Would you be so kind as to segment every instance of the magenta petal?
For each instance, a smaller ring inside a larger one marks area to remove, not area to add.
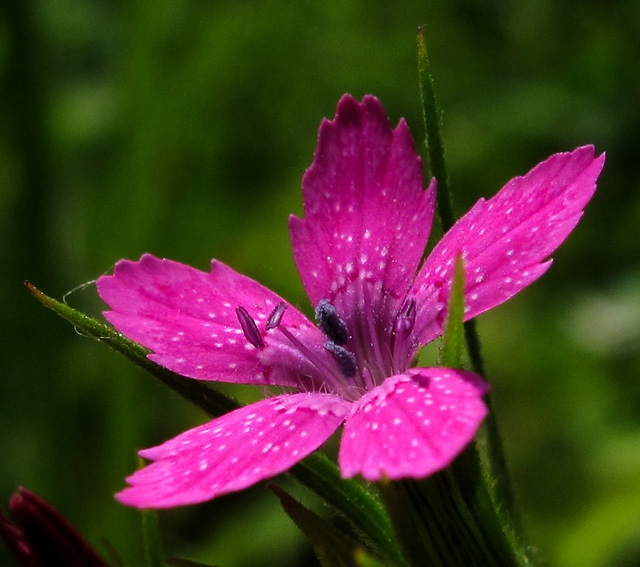
[[[213,261],[210,274],[182,264],[146,254],[137,262],[125,260],[118,262],[112,276],[103,276],[96,282],[101,298],[113,309],[104,314],[108,321],[126,336],[152,350],[151,359],[179,374],[198,379],[260,384],[274,384],[300,387],[297,371],[300,367],[300,361],[289,355],[291,347],[278,332],[265,332],[266,321],[277,304],[283,300],[279,296],[253,280],[234,271],[222,263]],[[264,352],[245,337],[235,309],[242,305],[254,320],[270,352],[279,357],[277,367],[263,360]],[[323,340],[320,332],[297,310],[290,305],[285,315],[287,325],[293,331]],[[294,372],[288,372],[287,361],[291,361]]]
[[[312,393],[282,395],[241,408],[201,426],[187,431],[159,446],[141,451],[140,456],[156,461],[126,479],[132,486],[117,494],[118,501],[140,508],[162,508],[202,502],[230,492],[240,490],[285,471],[319,447],[341,425],[350,405],[333,395]]]
[[[324,299],[347,306],[335,300],[337,294],[357,296],[349,293],[348,283],[361,278],[371,282],[372,294],[389,293],[397,299],[406,292],[415,273],[429,235],[433,214],[435,186],[424,192],[422,188],[422,167],[407,126],[403,119],[393,131],[379,101],[374,96],[365,96],[361,104],[348,94],[339,101],[334,121],[324,120],[320,128],[318,144],[313,163],[303,177],[304,219],[290,217],[290,229],[295,260],[304,285],[313,305]]]
[[[473,438],[481,422],[488,412],[481,398],[488,390],[488,384],[473,373],[445,368],[417,368],[392,377],[354,403],[346,421],[339,456],[339,461],[343,477],[361,474],[366,480],[377,481],[385,477],[393,479],[406,477],[419,478],[429,475],[448,466],[452,461]]]
[[[462,252],[465,263],[465,282],[466,320],[471,318],[507,300],[542,275],[550,265],[550,261],[544,262],[564,241],[580,219],[583,209],[595,191],[597,178],[604,164],[604,154],[594,159],[594,147],[585,146],[568,153],[555,154],[537,166],[524,176],[512,179],[501,191],[488,201],[482,199],[454,225],[434,249],[421,269],[411,292],[417,299],[417,321],[414,333],[422,344],[428,343],[441,333],[447,305],[455,256]]]

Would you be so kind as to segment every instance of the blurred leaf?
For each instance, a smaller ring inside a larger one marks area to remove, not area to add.
[[[291,470],[295,478],[313,490],[322,498],[347,518],[353,526],[370,544],[375,550],[395,564],[402,565],[406,563],[385,508],[379,500],[361,484],[353,479],[343,479],[340,475],[340,471],[324,454],[316,452],[305,459]]]
[[[390,567],[382,563],[372,556],[364,549],[361,548],[356,550],[355,555],[355,561],[358,567]]]
[[[271,489],[279,499],[283,509],[310,541],[323,567],[359,567],[355,559],[355,550],[361,545],[314,512],[303,505],[281,488],[275,485],[270,485]]]
[[[157,510],[147,509],[141,511],[143,540],[146,564],[145,567],[164,567],[165,565],[158,519]],[[144,466],[142,460],[140,460],[140,466]]]
[[[190,560],[182,558],[170,558],[166,560],[166,564],[175,567],[215,567],[208,564],[203,563]]]

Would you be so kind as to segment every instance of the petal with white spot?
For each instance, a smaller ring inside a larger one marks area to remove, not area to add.
[[[397,298],[405,294],[418,267],[430,232],[435,200],[435,183],[425,191],[422,186],[422,166],[405,120],[401,120],[396,129],[392,128],[380,102],[374,96],[365,96],[361,104],[348,94],[339,101],[334,121],[324,120],[321,126],[314,161],[303,177],[304,219],[291,216],[290,229],[295,260],[304,285],[313,305],[324,299],[337,304],[336,295],[350,295],[347,284],[359,278],[382,283],[377,289],[372,286],[371,295],[385,291]],[[356,306],[357,297],[351,301],[350,309],[340,315],[347,316]],[[380,297],[371,297],[373,304],[377,304]]]
[[[349,409],[349,404],[336,396],[312,393],[282,395],[238,409],[208,423],[185,432],[159,446],[140,451],[140,455],[155,462],[136,472],[127,479],[131,486],[117,494],[118,501],[140,508],[162,508],[202,502],[230,492],[240,490],[285,471],[319,447],[340,425]]]
[[[487,409],[481,398],[488,390],[488,384],[475,374],[466,371],[443,368],[416,368],[387,379],[382,385],[369,392],[354,404],[345,424],[339,455],[339,463],[344,478],[360,474],[367,480],[376,481],[385,478],[422,478],[447,467],[473,438],[481,422],[487,414]]]
[[[144,254],[138,262],[123,260],[117,263],[113,275],[100,277],[97,283],[99,295],[113,309],[104,313],[107,320],[128,337],[153,351],[149,358],[179,374],[196,379],[258,384],[272,384],[300,387],[300,357],[292,355],[291,345],[276,331],[265,332],[266,319],[283,299],[257,282],[214,260],[209,273],[172,261]],[[243,306],[256,323],[271,354],[279,360],[275,367],[265,359],[263,350],[253,345],[244,335],[235,309]],[[284,316],[286,325],[291,331],[305,336],[306,341],[322,345],[323,337],[314,325],[298,310],[290,305]]]
[[[489,201],[482,199],[450,229],[434,249],[422,267],[411,291],[417,302],[417,315],[414,333],[422,344],[427,344],[441,333],[446,314],[455,257],[462,252],[465,268],[465,296],[467,311],[464,319],[469,319],[507,300],[541,276],[550,267],[551,261],[545,261],[564,241],[579,221],[584,207],[594,194],[597,179],[604,164],[604,154],[594,158],[593,146],[585,146],[570,152],[556,154],[539,164],[524,176],[512,179]]]

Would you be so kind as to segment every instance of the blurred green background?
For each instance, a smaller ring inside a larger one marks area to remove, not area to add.
[[[308,308],[291,256],[286,225],[287,214],[301,212],[300,177],[312,159],[320,118],[332,117],[340,94],[376,94],[394,122],[406,116],[419,146],[423,131],[417,83],[415,34],[424,23],[443,116],[448,163],[459,213],[551,154],[591,142],[609,154],[599,190],[577,230],[555,256],[553,269],[530,289],[478,320],[489,377],[527,531],[546,566],[636,566],[640,564],[640,174],[640,3],[635,0],[407,1],[204,1],[4,0],[0,6],[0,353],[0,499],[3,508],[17,484],[36,491],[61,509],[106,556],[111,545],[129,566],[141,565],[139,514],[116,503],[112,497],[135,466],[135,449],[153,445],[205,420],[203,416],[102,345],[77,335],[71,326],[37,304],[22,287],[26,278],[56,298],[108,271],[118,259],[150,252],[206,269],[214,256]],[[204,505],[162,512],[167,552],[228,567],[313,565],[309,549],[271,493],[263,486]],[[102,308],[92,285],[69,295],[68,303],[97,315]],[[12,564],[2,548],[0,564]]]

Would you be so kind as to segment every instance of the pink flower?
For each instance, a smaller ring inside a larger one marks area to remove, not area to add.
[[[291,217],[289,224],[295,260],[305,288],[315,309],[317,325],[273,292],[214,259],[210,274],[146,254],[137,262],[120,260],[113,275],[98,279],[98,292],[111,309],[104,315],[119,331],[154,351],[150,359],[182,375],[196,379],[283,386],[294,390],[239,409],[139,454],[153,462],[127,479],[131,485],[116,496],[121,502],[138,507],[167,507],[205,501],[279,474],[314,451],[344,423],[338,461],[344,478],[359,474],[369,480],[425,477],[447,466],[473,438],[487,410],[482,398],[489,386],[474,373],[446,368],[410,368],[418,349],[442,334],[455,258],[461,253],[465,264],[466,320],[507,300],[542,275],[552,263],[547,258],[568,236],[595,190],[595,182],[604,163],[604,155],[594,158],[593,146],[553,155],[524,176],[511,180],[492,200],[481,200],[446,234],[418,270],[434,216],[435,180],[423,191],[422,166],[404,120],[393,130],[378,99],[367,95],[360,104],[347,94],[340,100],[334,121],[322,121],[314,162],[303,177],[304,218]]]

